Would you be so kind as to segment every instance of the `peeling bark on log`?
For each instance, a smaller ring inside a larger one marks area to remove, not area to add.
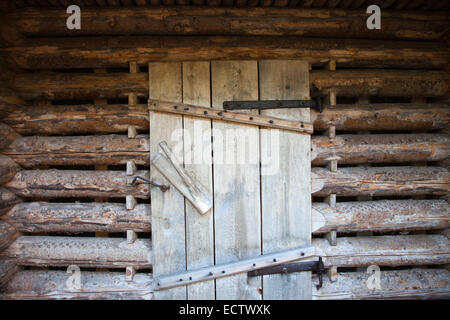
[[[118,171],[89,171],[67,170],[53,170],[24,170],[18,173],[5,187],[12,191],[17,195],[25,197],[38,197],[42,198],[49,197],[123,197],[130,195],[140,198],[149,199],[149,186],[145,184],[131,185],[134,176],[127,176],[126,172]],[[137,171],[135,175],[139,176],[148,177],[148,171]]]
[[[8,300],[39,299],[54,299],[59,300],[63,299],[86,300],[150,300],[154,296],[150,286],[152,279],[151,274],[138,273],[134,276],[133,281],[126,281],[124,272],[93,272],[81,271],[81,289],[68,288],[66,283],[71,275],[63,271],[33,270],[23,270],[14,275],[3,290],[3,298]]]
[[[2,221],[0,221],[0,251],[1,251],[6,248],[20,235],[9,223]]]
[[[371,275],[364,272],[353,272],[339,273],[336,282],[332,282],[325,276],[323,287],[318,290],[313,286],[313,300],[334,299],[450,299],[450,272],[444,269],[410,269],[412,270],[390,271],[381,271],[381,278],[380,289],[369,290],[367,286],[367,280]]]
[[[10,83],[10,87],[20,98],[30,100],[84,99],[115,98],[127,98],[130,93],[136,94],[139,97],[148,97],[148,75],[145,73],[97,73],[93,74],[55,73],[28,73],[24,74],[17,74]],[[116,81],[119,77],[121,81]]]
[[[127,132],[129,126],[133,126],[138,130],[149,130],[148,108],[146,104],[140,104],[135,106],[115,104],[109,105],[53,105],[41,106],[38,108],[31,106],[14,106],[8,110],[8,115],[2,120],[21,134],[58,134],[79,133],[83,134],[90,133],[104,133]]]
[[[0,259],[0,289],[8,283],[8,282],[15,273],[21,269],[14,263],[8,260],[2,259]],[[0,301],[1,299],[1,292],[0,294]]]
[[[0,151],[4,149],[10,145],[13,141],[20,137],[20,135],[16,132],[9,126],[3,123],[0,123]],[[0,116],[1,118],[1,113]]]
[[[16,204],[21,202],[21,199],[16,196],[15,194],[8,190],[4,188],[0,188],[0,216],[1,216],[7,212]]]
[[[13,178],[17,172],[21,170],[20,166],[11,159],[10,157],[0,154],[0,186],[6,183],[12,179],[14,179]]]
[[[313,203],[312,210],[316,210],[324,216],[325,220],[325,226],[314,232],[314,234],[326,233],[335,230],[342,233],[361,232],[367,231],[378,232],[423,230],[438,229],[445,229],[449,227],[450,215],[450,205],[444,200],[381,200],[375,201],[338,202],[334,209],[325,203]]]
[[[208,37],[200,36],[138,36],[112,37],[78,37],[29,39],[13,47],[1,48],[0,52],[13,60],[22,69],[61,69],[77,67],[84,68],[126,67],[130,60],[142,65],[151,61],[193,61],[218,60],[298,59],[312,63],[324,63],[330,60],[335,60],[339,66],[361,66],[429,69],[442,68],[448,64],[448,50],[439,43],[427,42],[362,40],[317,38],[244,36],[240,37],[232,36],[227,37],[219,36]]]
[[[400,96],[405,97],[435,97],[445,95],[449,90],[450,77],[448,73],[439,71],[427,71],[427,72],[412,70],[399,72],[396,70],[335,70],[331,71],[325,70],[314,70],[310,72],[310,78],[311,88],[314,84],[323,94],[332,90],[337,96],[347,96],[351,97],[366,96],[380,96],[385,97],[392,96],[396,97]]]
[[[138,232],[151,232],[150,205],[146,204],[137,204],[133,210],[127,210],[124,204],[100,203],[58,203],[32,202],[18,204],[4,216],[4,219],[13,226],[16,230],[24,232],[68,232],[72,233],[81,232],[124,232],[127,230],[132,230]]]
[[[83,27],[75,34],[84,36],[101,35],[252,35],[289,36],[355,38],[439,40],[448,27],[448,18],[444,13],[436,12],[424,14],[412,12],[399,12],[383,10],[383,28],[378,30],[369,30],[366,26],[367,13],[360,11],[351,11],[339,9],[324,9],[244,8],[166,8],[154,8],[121,8],[121,10],[101,9],[83,9]],[[16,22],[20,31],[26,35],[35,37],[52,36],[69,36],[73,34],[65,27],[67,14],[59,10],[21,10],[10,15],[11,19]]]
[[[332,90],[338,95],[354,97],[359,96],[380,96],[437,97],[445,95],[449,89],[450,76],[444,71],[429,71],[425,72],[416,70],[379,70],[367,69],[365,70],[340,70],[336,71],[314,70],[310,72],[310,78],[311,88],[313,84],[324,94]],[[11,81],[10,86],[20,98],[33,100],[78,99],[110,98],[126,98],[131,92],[141,97],[148,97],[148,75],[144,73],[58,73],[27,73],[17,74]]]
[[[81,267],[120,268],[126,268],[128,265],[137,268],[151,268],[151,242],[147,239],[138,239],[132,244],[128,244],[126,238],[105,238],[83,237],[60,237],[38,236],[20,236],[6,249],[0,255],[14,262],[18,265],[27,266],[62,266],[77,265]]]
[[[8,113],[2,120],[20,133],[26,135],[49,134],[94,133],[103,133],[126,132],[129,125],[144,131],[149,129],[148,114],[148,105],[139,105],[135,106],[110,104],[112,105],[82,105],[74,106],[52,105],[36,107],[30,106],[14,106],[8,109]],[[353,131],[368,130],[374,131],[385,130],[435,130],[445,128],[450,122],[450,106],[440,104],[383,104],[363,105],[354,104],[350,105],[326,106],[322,113],[311,110],[311,120],[314,124],[314,131],[324,131],[331,125],[335,125],[337,130]]]
[[[111,135],[95,136],[89,136],[45,137],[39,136],[25,137],[18,139],[7,148],[0,152],[10,157],[17,163],[26,168],[30,168],[40,165],[107,165],[126,164],[127,161],[134,161],[135,164],[144,165],[149,165],[149,139],[148,135],[139,135],[134,138],[129,138],[125,135]]]
[[[314,196],[326,196],[330,194],[336,194],[342,196],[354,196],[367,195],[371,196],[404,195],[420,195],[424,194],[445,195],[450,189],[450,176],[447,169],[438,167],[408,167],[349,167],[339,168],[337,172],[332,172],[327,169],[319,167],[312,168],[312,191]]]
[[[377,104],[367,105],[351,104],[349,105],[325,106],[322,114],[311,109],[311,121],[314,125],[314,131],[322,131],[334,125],[337,130],[353,131],[368,130],[372,131],[393,130],[403,131],[404,130],[418,130],[420,131],[442,129],[448,126],[450,122],[450,106],[443,104]]]
[[[312,165],[326,165],[332,157],[338,157],[337,162],[341,164],[380,163],[406,162],[429,161],[436,161],[443,160],[450,155],[450,136],[445,134],[371,134],[367,135],[338,135],[332,140],[325,136],[312,136]]]
[[[450,263],[450,241],[447,237],[440,235],[408,235],[404,236],[381,236],[359,237],[338,237],[336,246],[331,246],[328,240],[323,238],[312,239],[312,243],[316,248],[317,252],[324,258],[324,263],[325,267],[366,267],[371,265],[386,266],[423,265],[446,264]]]

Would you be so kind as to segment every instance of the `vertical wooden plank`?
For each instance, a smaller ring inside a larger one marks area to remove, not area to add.
[[[215,243],[215,256],[217,264],[237,261],[252,256],[261,254],[260,176],[259,171],[259,145],[258,128],[227,123],[219,121],[213,121],[213,148]],[[258,73],[256,61],[213,61],[211,65],[212,89],[212,99],[213,107],[221,110],[223,100],[258,100]],[[261,299],[260,291],[261,281],[260,277],[251,278],[247,279],[246,273],[216,280],[216,299]],[[251,154],[253,161],[249,161],[248,157],[241,163],[236,163],[237,150],[243,146],[242,139],[246,135],[257,137],[255,142],[246,142],[245,146],[253,148],[247,155]]]
[[[174,187],[163,193],[159,188],[151,188],[152,235],[153,259],[153,272],[155,276],[179,272],[186,270],[185,238],[185,221],[184,198]],[[182,102],[182,92],[181,63],[149,63],[149,98],[154,99],[159,99],[167,101]],[[181,133],[182,127],[182,116],[150,112],[150,156],[160,151],[158,144],[163,140],[167,141],[169,147],[173,148],[180,145],[180,139],[176,141],[171,140],[175,131]],[[162,291],[155,292],[155,299],[186,299],[186,286]],[[150,165],[150,177],[153,181],[168,183],[165,179],[154,167]],[[179,162],[183,161],[181,152],[181,158]]]
[[[190,171],[194,172],[198,181],[212,193],[213,188],[212,183],[212,171],[211,120],[194,118],[184,116],[184,154],[185,168]],[[194,269],[214,265],[214,242],[213,209],[208,213],[204,215],[200,215],[198,211],[193,207],[189,201],[185,201],[186,207],[186,251],[187,269]],[[192,104],[207,107],[211,107],[210,90],[210,62],[183,62],[183,103]],[[187,291],[187,296],[189,300],[193,300],[204,299],[211,300],[215,299],[215,285],[214,281],[208,281],[188,286]]]
[[[261,186],[262,190],[262,228],[263,252],[268,253],[297,246],[311,244],[311,211],[310,168],[310,136],[303,134],[285,131],[279,131],[279,170],[271,170],[265,174],[262,166]],[[309,99],[308,63],[301,61],[259,61],[260,100],[303,99]],[[302,272],[285,275],[272,275],[263,277],[263,299],[311,299],[311,272]],[[300,120],[309,121],[309,109],[281,109],[261,111],[262,114],[290,120]],[[261,129],[261,153],[262,157],[271,151],[272,153],[276,150],[266,150],[271,145],[262,142],[270,140],[271,129]]]

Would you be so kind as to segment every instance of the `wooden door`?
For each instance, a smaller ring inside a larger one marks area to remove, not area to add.
[[[171,148],[178,149],[183,144],[178,159],[209,191],[213,199],[213,208],[207,215],[200,215],[182,195],[173,187],[166,194],[155,188],[151,194],[153,258],[154,276],[169,274],[216,264],[226,263],[311,243],[310,139],[309,135],[248,125],[234,124],[222,121],[201,119],[151,111],[150,116],[150,142],[152,155],[157,152],[159,142],[165,140]],[[191,104],[222,109],[222,102],[228,100],[254,100],[309,99],[308,63],[299,61],[231,61],[164,63],[149,63],[150,98]],[[287,275],[278,275],[250,278],[243,274],[172,289],[156,292],[155,299],[311,299],[311,273],[305,272]],[[266,110],[262,114],[292,120],[309,121],[309,109],[291,110]],[[155,169],[150,169],[152,179],[168,183]],[[194,161],[199,158],[197,153],[201,153],[202,162]],[[240,151],[245,150],[244,157],[240,159]]]

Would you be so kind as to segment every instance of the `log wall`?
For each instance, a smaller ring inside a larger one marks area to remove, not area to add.
[[[314,127],[311,150],[313,214],[313,226],[313,244],[319,249],[329,271],[322,289],[313,291],[314,299],[429,298],[448,298],[450,294],[447,266],[450,261],[450,242],[447,236],[438,234],[449,227],[450,206],[447,202],[450,182],[447,163],[450,153],[448,93],[449,89],[448,48],[440,41],[448,24],[445,13],[386,12],[384,23],[392,27],[376,32],[361,31],[357,23],[349,23],[348,11],[339,9],[303,10],[264,9],[174,8],[125,9],[101,12],[91,9],[85,12],[85,25],[78,37],[67,36],[67,28],[52,27],[67,15],[58,11],[26,10],[12,13],[11,18],[25,37],[0,48],[0,55],[17,68],[3,80],[8,88],[0,92],[0,282],[4,299],[151,299],[151,239],[150,186],[143,184],[131,185],[132,176],[126,174],[127,162],[132,161],[137,168],[134,173],[148,178],[149,152],[149,121],[146,103],[149,87],[146,64],[150,61],[297,59],[311,62],[310,85],[319,88],[325,104],[322,113],[311,109],[311,121]],[[82,268],[84,290],[66,290],[67,267],[74,263]],[[374,264],[382,268],[382,291],[367,290],[365,267]],[[115,24],[111,25],[105,17],[114,14]],[[142,269],[129,281],[125,281],[136,269]],[[358,21],[362,14],[354,12],[351,17]]]

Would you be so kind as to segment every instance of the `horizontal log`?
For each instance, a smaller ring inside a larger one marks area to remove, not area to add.
[[[313,122],[315,131],[321,131],[325,130],[331,125],[335,126],[336,130],[353,131],[359,131],[364,130],[377,131],[390,130],[395,131],[418,130],[420,131],[442,129],[448,126],[450,122],[450,106],[445,104],[415,104],[379,104],[363,105],[355,104],[331,106],[327,105],[321,113],[311,109],[311,122]]]
[[[77,133],[81,134],[92,133],[109,133],[126,132],[129,126],[133,126],[138,130],[144,130],[148,132],[149,128],[148,109],[147,104],[139,104],[135,106],[116,104],[106,105],[48,105],[36,107],[32,106],[23,106],[15,105],[10,107],[3,121],[20,133],[25,135],[38,134],[69,134]]]
[[[19,203],[5,215],[4,219],[18,231],[27,232],[67,232],[71,233],[82,232],[124,232],[127,230],[133,230],[137,232],[151,232],[150,213],[150,205],[146,204],[137,204],[134,209],[130,210],[126,209],[124,204],[102,203],[57,203],[37,202]]]
[[[406,39],[439,40],[448,27],[448,18],[444,13],[436,12],[424,14],[420,12],[405,12],[383,10],[383,28],[376,30],[369,30],[366,26],[367,13],[360,11],[352,11],[339,9],[279,8],[201,8],[177,7],[167,8],[142,8],[101,9],[89,8],[83,8],[83,27],[76,32],[76,36],[109,35],[259,35],[279,36],[336,37],[388,39]],[[20,10],[10,15],[10,19],[15,22],[19,29],[24,35],[36,37],[49,36],[72,36],[74,32],[66,28],[67,14],[61,10]]]
[[[311,87],[314,85],[323,93],[331,91],[335,92],[337,96],[360,97],[360,96],[405,97],[436,97],[445,95],[449,90],[450,77],[448,73],[439,71],[429,71],[405,70],[400,72],[397,70],[338,70],[334,71],[322,70],[312,70],[310,73],[310,79]]]
[[[14,205],[21,202],[21,199],[15,195],[15,194],[8,190],[4,188],[0,188],[0,216],[4,214],[10,210]]]
[[[22,197],[38,197],[42,198],[53,197],[123,197],[129,195],[145,199],[149,199],[149,186],[145,184],[131,185],[134,176],[127,176],[125,171],[102,171],[60,170],[53,169],[49,170],[25,170],[18,172],[12,180],[5,185],[9,190]],[[138,176],[148,177],[148,171],[138,171],[134,174]]]
[[[326,136],[313,136],[311,141],[312,145],[312,154],[311,152],[312,165],[326,165],[332,158],[337,159],[338,164],[384,163],[407,162],[432,161],[438,161],[446,159],[450,154],[450,135],[444,134],[363,134],[359,135],[338,135],[332,140]],[[18,161],[13,157],[16,162]]]
[[[8,223],[0,220],[0,251],[1,251],[8,247],[20,234]]]
[[[0,289],[6,285],[11,278],[16,272],[20,270],[20,268],[14,263],[8,260],[2,259],[0,259]],[[1,292],[0,294],[0,300],[1,298]]]
[[[20,98],[27,100],[37,99],[38,100],[83,99],[116,98],[127,98],[130,93],[136,94],[139,97],[148,97],[148,73],[97,73],[93,74],[81,73],[26,73],[24,74],[18,74],[9,82],[10,86]],[[119,77],[120,81],[116,82]]]
[[[129,138],[125,135],[104,135],[100,136],[64,136],[54,137],[37,136],[23,137],[16,140],[0,153],[8,156],[23,167],[30,168],[40,165],[109,165],[126,164],[126,162],[132,160],[135,164],[144,165],[149,165],[149,144],[148,135],[137,135],[136,138]]]
[[[135,106],[113,104],[109,105],[47,105],[38,107],[13,105],[2,120],[21,134],[26,135],[64,134],[109,133],[126,132],[129,125],[141,130],[149,131],[148,108],[145,104]],[[314,125],[314,131],[323,131],[331,125],[335,125],[337,130],[354,131],[369,130],[373,131],[388,130],[417,130],[421,131],[443,129],[450,123],[450,106],[443,104],[381,104],[363,105],[353,104],[349,105],[326,106],[322,113],[311,110],[311,121]]]
[[[67,288],[67,281],[71,275],[64,271],[34,270],[23,270],[14,275],[3,289],[2,295],[3,299],[14,300],[32,299],[57,300],[67,299],[80,300],[148,300],[152,299],[153,295],[150,284],[152,279],[151,275],[143,273],[137,273],[134,277],[132,282],[125,279],[125,272],[97,272],[81,271],[81,289]]]
[[[429,71],[425,72],[418,70],[384,70],[364,69],[362,70],[339,70],[335,71],[315,70],[310,71],[310,84],[315,86],[324,94],[332,90],[338,95],[354,97],[360,96],[431,97],[437,97],[445,95],[449,90],[450,77],[448,73],[440,71]],[[18,74],[8,83],[19,97],[27,100],[84,99],[111,98],[126,98],[130,93],[134,93],[140,97],[148,97],[148,73],[61,73],[53,72],[51,73],[24,73]]]
[[[314,202],[311,209],[317,211],[323,215],[325,219],[325,225],[313,233],[315,234],[326,233],[335,230],[342,233],[361,232],[371,231],[376,232],[405,231],[439,229],[445,229],[449,227],[450,219],[450,205],[444,200],[381,200],[377,201],[337,202],[334,209],[327,204]]]
[[[132,159],[136,164],[149,165],[149,146],[148,135],[139,135],[135,138],[131,139],[124,135],[106,135],[104,136],[56,136],[48,137],[38,136],[22,137],[0,152],[10,158],[23,167],[30,168],[41,165],[89,165],[104,164],[108,165],[123,164]],[[338,164],[381,163],[431,161],[440,161],[446,159],[450,151],[450,136],[446,134],[372,134],[368,135],[339,135],[332,140],[325,136],[312,136],[312,165],[326,165],[330,159],[338,157]]]
[[[37,236],[20,236],[6,249],[0,255],[22,266],[62,266],[77,265],[81,267],[124,268],[128,266],[133,266],[136,268],[151,268],[151,242],[147,239],[138,239],[132,244],[128,244],[126,238],[67,237]]]
[[[312,168],[312,194],[315,196],[326,196],[330,194],[336,194],[340,196],[354,196],[367,195],[371,196],[406,195],[444,195],[450,191],[450,177],[447,169],[438,167],[412,167],[400,166],[398,167],[350,167],[338,168],[338,172],[332,172],[328,169],[319,167]]]
[[[313,245],[324,260],[325,267],[366,267],[371,265],[386,266],[423,265],[448,264],[450,261],[450,241],[446,236],[440,235],[408,235],[404,236],[381,236],[359,237],[338,237],[336,246],[331,246],[328,240],[324,238],[317,238],[312,240]]]
[[[7,147],[15,140],[21,136],[16,132],[9,126],[5,124],[0,122],[0,150],[2,150]],[[1,118],[2,114],[0,114]]]
[[[0,48],[0,52],[24,69],[106,68],[111,67],[127,67],[130,60],[142,65],[152,61],[246,60],[267,59],[299,59],[315,64],[321,64],[334,59],[340,67],[358,66],[430,69],[431,68],[444,68],[448,62],[448,50],[439,43],[389,40],[383,41],[369,40],[289,37],[235,36],[226,37],[222,36],[126,36],[122,37],[107,36],[103,37],[73,37],[28,39],[13,47]]]
[[[12,179],[14,179],[13,178],[17,172],[21,170],[20,166],[9,157],[2,154],[0,154],[0,186],[6,183]]]
[[[337,282],[331,282],[328,277],[324,277],[323,287],[318,290],[313,286],[313,291],[312,295],[314,300],[343,299],[450,299],[450,284],[448,280],[450,276],[450,272],[444,269],[418,269],[387,271],[380,272],[380,289],[369,289],[367,285],[367,280],[371,275],[365,272],[352,272],[338,273]]]

